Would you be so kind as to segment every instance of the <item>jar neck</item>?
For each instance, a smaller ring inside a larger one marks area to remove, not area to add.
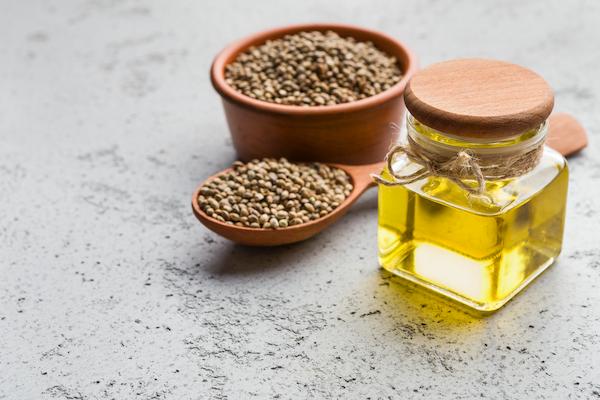
[[[421,147],[426,149],[430,152],[438,154],[441,156],[450,157],[461,151],[467,150],[477,156],[483,157],[496,155],[501,156],[515,155],[516,156],[527,153],[543,145],[547,134],[547,121],[536,128],[517,134],[502,139],[470,138],[461,137],[436,130],[422,123],[408,113],[407,118],[407,133],[410,141],[414,142]]]
[[[386,168],[390,178],[377,175],[372,176],[376,182],[388,186],[407,185],[431,176],[445,178],[455,183],[470,195],[475,195],[489,197],[486,193],[488,181],[506,181],[526,174],[534,170],[539,163],[544,152],[544,142],[547,132],[547,121],[535,129],[499,140],[463,138],[441,132],[426,126],[409,114],[407,118],[408,135],[405,142],[394,145],[386,156]],[[396,156],[403,156],[403,166],[397,169]]]

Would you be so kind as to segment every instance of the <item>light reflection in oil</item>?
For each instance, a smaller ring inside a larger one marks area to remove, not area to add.
[[[460,255],[440,247],[427,243],[420,243],[415,246],[414,253],[414,273],[428,281],[451,291],[467,296],[476,301],[483,302],[489,297],[490,287],[490,281],[487,276],[488,275],[489,263],[480,262]]]

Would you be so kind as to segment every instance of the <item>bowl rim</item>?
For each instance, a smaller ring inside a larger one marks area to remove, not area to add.
[[[265,30],[249,35],[230,44],[217,54],[211,66],[210,73],[211,82],[214,88],[223,98],[248,108],[280,114],[305,115],[324,115],[341,114],[378,106],[395,97],[401,96],[408,82],[417,69],[417,62],[414,53],[402,42],[384,33],[350,24],[324,23],[307,23],[282,26]],[[403,71],[402,79],[391,87],[373,96],[351,102],[332,105],[308,107],[293,105],[285,105],[258,100],[238,92],[225,81],[224,74],[227,60],[243,51],[256,42],[260,42],[305,30],[323,31],[328,30],[336,31],[340,30],[344,31],[360,33],[361,35],[377,38],[381,41],[386,41],[403,51],[407,64]]]

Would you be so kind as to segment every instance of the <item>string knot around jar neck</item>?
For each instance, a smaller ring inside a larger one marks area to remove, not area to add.
[[[387,171],[391,178],[375,174],[371,175],[375,182],[388,186],[406,185],[420,180],[430,176],[435,176],[449,179],[471,195],[485,195],[486,189],[486,181],[491,181],[509,179],[524,175],[534,169],[540,161],[543,151],[546,128],[544,123],[533,139],[510,146],[506,146],[497,149],[491,148],[473,148],[442,145],[413,131],[408,134],[406,143],[394,144],[385,157]],[[403,173],[395,168],[396,156],[402,155],[421,167],[414,172],[410,173]],[[464,182],[473,181],[475,185]]]

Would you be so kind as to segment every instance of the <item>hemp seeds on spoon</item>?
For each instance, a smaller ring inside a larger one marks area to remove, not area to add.
[[[347,174],[342,170],[320,163],[292,163],[283,158],[278,160],[272,159],[254,160],[246,164],[236,161],[231,170],[209,181],[202,187],[198,200],[200,207],[207,215],[220,221],[242,227],[270,229],[285,228],[318,219],[330,213],[341,204],[350,193],[353,187]]]

